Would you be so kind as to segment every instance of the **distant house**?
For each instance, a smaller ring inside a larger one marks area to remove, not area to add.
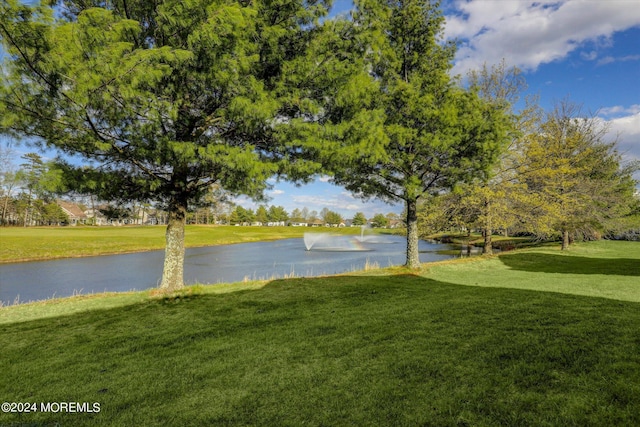
[[[105,205],[101,205],[95,208],[87,208],[84,212],[87,217],[89,223],[93,225],[99,225],[97,226],[107,225],[108,221],[105,215],[100,212],[100,210],[107,206]]]
[[[287,225],[285,221],[270,221],[272,222],[268,222],[266,225],[270,227],[283,226]]]
[[[56,201],[57,204],[69,218],[69,225],[85,224],[87,219],[87,215],[83,211],[78,205],[74,203],[61,200]]]
[[[289,226],[296,227],[305,227],[309,225],[306,221],[289,221],[288,224]]]
[[[402,228],[404,223],[402,220],[391,219],[393,220],[389,220],[389,224],[388,224],[387,228],[395,229],[396,228]]]
[[[307,224],[311,227],[320,227],[324,226],[324,221],[323,221],[320,219],[315,219],[311,221]]]

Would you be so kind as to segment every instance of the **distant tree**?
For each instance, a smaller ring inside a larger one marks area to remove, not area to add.
[[[352,224],[357,226],[364,225],[367,223],[367,220],[363,212],[357,212],[354,216],[352,222]]]
[[[255,215],[255,220],[262,223],[262,224],[266,224],[269,220],[269,216],[267,208],[263,205],[260,205],[257,209]]]
[[[24,227],[26,227],[31,218],[29,212],[31,208],[34,194],[41,194],[41,189],[42,179],[46,170],[44,162],[39,154],[35,153],[28,153],[20,157],[24,162],[19,166],[21,167],[18,173],[18,179],[23,182],[27,190],[27,202],[24,215]]]
[[[42,217],[43,222],[47,225],[51,225],[68,224],[69,220],[68,216],[57,203],[49,203],[44,206]]]
[[[255,212],[251,209],[247,209],[239,205],[230,213],[230,222],[235,225],[236,224],[248,224],[252,223],[255,219]]]
[[[330,221],[328,221],[331,211],[326,207],[325,207],[320,211],[319,215],[321,219],[322,219],[324,223],[328,223]]]
[[[325,219],[324,218],[325,223],[329,225],[336,226],[342,223],[343,219],[339,213],[329,210],[328,211],[324,217]]]
[[[384,214],[380,213],[377,214],[373,216],[371,223],[372,222],[373,227],[379,228],[383,228],[387,227],[389,223],[387,218]]]
[[[310,213],[308,208],[307,207],[303,207],[303,208],[300,215],[303,220],[308,221],[310,220]]]
[[[207,190],[201,199],[197,202],[192,203],[191,208],[196,214],[196,219],[199,217],[203,219],[206,224],[216,223],[225,213],[228,210],[230,202],[230,194],[223,189],[219,184],[212,184]],[[141,206],[145,207],[149,207],[150,203],[142,203]]]
[[[418,202],[431,194],[437,194],[452,188],[456,183],[486,174],[503,148],[508,124],[502,109],[482,100],[474,91],[462,89],[449,75],[455,52],[455,44],[441,42],[444,19],[438,3],[426,0],[409,0],[401,2],[382,0],[363,0],[356,3],[353,19],[365,45],[365,60],[374,85],[367,91],[382,112],[383,125],[378,128],[378,139],[386,143],[385,152],[367,152],[366,156],[336,156],[331,164],[334,170],[334,181],[358,195],[379,197],[388,201],[403,201],[406,209],[407,238],[406,265],[411,268],[419,267],[417,215]]]
[[[293,208],[295,209],[292,211],[289,219],[294,222],[304,222],[305,220],[303,214],[301,210],[297,208]]]
[[[236,208],[231,211],[229,215],[229,221],[231,225],[236,225],[241,223],[240,215],[236,205]]]
[[[288,214],[283,206],[275,206],[271,205],[269,209],[268,214],[268,220],[272,222],[286,222],[289,218]]]
[[[12,147],[8,142],[5,146],[4,142],[0,147],[0,207],[2,211],[0,214],[0,225],[6,225],[10,206],[13,205],[12,200],[13,194],[18,184],[18,177],[14,164],[14,158],[15,152]]]

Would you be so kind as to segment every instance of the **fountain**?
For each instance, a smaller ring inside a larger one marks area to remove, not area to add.
[[[397,241],[387,236],[382,236],[377,234],[365,235],[365,230],[372,227],[362,224],[360,235],[347,236],[343,235],[337,235],[329,233],[304,233],[304,243],[307,251],[330,251],[334,252],[355,251],[371,251],[375,250],[367,245],[372,244],[386,244],[397,243]]]
[[[304,233],[304,243],[307,251],[323,251],[336,252],[359,251],[369,251],[372,249],[362,246],[363,241],[355,236],[348,236],[336,235],[328,233]]]

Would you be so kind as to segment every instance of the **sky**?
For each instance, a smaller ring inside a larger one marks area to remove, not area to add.
[[[618,138],[618,147],[626,159],[640,159],[640,0],[443,0],[442,5],[446,20],[445,38],[458,40],[458,49],[452,73],[464,76],[470,70],[479,68],[485,63],[489,66],[505,61],[508,66],[516,66],[523,70],[529,87],[524,95],[538,95],[541,108],[549,111],[556,102],[566,99],[582,106],[582,111],[600,118],[610,129],[610,138]],[[289,183],[272,181],[273,187],[267,194],[270,198],[267,205],[281,205],[289,212],[296,208],[320,211],[325,207],[341,214],[345,219],[350,218],[357,212],[362,212],[369,218],[377,213],[402,212],[403,205],[391,205],[375,200],[363,202],[342,188],[330,184],[327,177],[320,177],[312,183],[298,187]],[[334,0],[332,15],[347,14],[353,5],[351,0]],[[256,208],[257,204],[246,198],[240,198],[235,201],[245,208]]]

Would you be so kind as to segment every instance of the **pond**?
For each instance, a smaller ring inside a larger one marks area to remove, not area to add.
[[[341,273],[365,269],[365,265],[384,267],[403,264],[405,260],[406,238],[398,236],[372,236],[362,239],[352,237],[320,235],[311,235],[305,238],[193,248],[186,249],[184,278],[187,284],[201,283],[210,284],[288,277],[308,277]],[[20,263],[0,264],[0,300],[4,305],[83,294],[140,290],[156,287],[161,277],[164,255],[164,250],[138,253]],[[421,262],[431,262],[450,258],[455,255],[437,253],[443,250],[451,250],[455,246],[421,241],[419,246]]]

